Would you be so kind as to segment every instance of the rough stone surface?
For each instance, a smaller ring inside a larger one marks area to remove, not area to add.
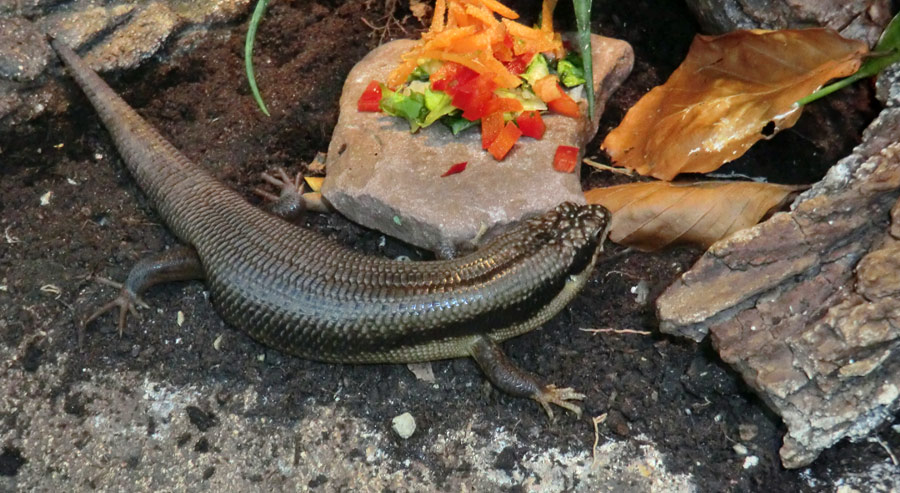
[[[54,83],[44,85],[39,78],[54,57],[44,34],[58,38],[77,50],[89,44],[92,48],[83,55],[91,67],[99,72],[134,68],[149,57],[161,52],[164,45],[174,38],[173,50],[182,51],[189,48],[210,26],[233,20],[246,13],[251,0],[162,0],[150,2],[67,0],[0,1],[0,128],[11,126],[33,119],[48,110],[57,111],[65,106],[61,93]],[[27,16],[32,23],[22,17]]]
[[[10,18],[0,18],[0,78],[24,82],[33,80],[43,71],[48,62],[50,55],[50,48],[43,36],[32,23],[23,18],[14,17]]]
[[[22,355],[1,346],[0,381],[3,385],[5,426],[0,431],[0,441],[7,450],[28,452],[12,477],[0,476],[0,491],[310,491],[433,491],[438,484],[445,491],[502,491],[525,483],[534,492],[570,491],[577,492],[617,491],[680,492],[698,491],[690,476],[668,472],[662,456],[645,436],[633,443],[604,440],[599,444],[596,464],[592,461],[590,449],[570,450],[515,445],[514,468],[507,471],[495,466],[499,456],[518,439],[503,426],[485,428],[473,418],[468,429],[451,430],[416,446],[410,460],[396,458],[395,436],[388,425],[379,428],[337,406],[318,406],[297,402],[310,408],[307,418],[289,422],[260,418],[259,410],[268,405],[264,387],[253,385],[242,388],[228,382],[216,385],[177,385],[153,381],[135,372],[112,372],[108,374],[84,374],[85,381],[71,387],[64,385],[66,358],[31,373],[22,369]],[[436,473],[435,465],[421,458],[432,456],[442,457]],[[56,388],[67,387],[65,395],[54,395]]]
[[[371,80],[385,80],[401,55],[416,42],[409,40],[394,41],[375,49],[350,72],[344,87],[339,118],[328,152],[328,168],[323,190],[324,197],[343,214],[359,223],[424,248],[442,252],[472,249],[508,224],[549,209],[564,201],[584,202],[578,173],[567,174],[554,171],[551,165],[557,145],[583,146],[595,133],[606,100],[630,72],[634,54],[626,42],[598,36],[593,37],[594,79],[597,96],[594,122],[553,115],[545,116],[547,130],[542,140],[523,138],[503,161],[498,162],[481,148],[480,133],[476,127],[454,136],[440,123],[411,135],[406,123],[400,119],[377,113],[361,113],[355,108],[360,95]],[[467,161],[469,166],[461,173],[441,178],[452,164]]]
[[[894,98],[865,132],[862,144],[849,156],[837,163],[823,180],[798,198],[789,213],[776,214],[772,219],[715,245],[656,301],[662,331],[701,340],[709,332],[721,358],[736,368],[751,387],[782,417],[788,428],[780,454],[785,467],[800,467],[812,461],[823,450],[844,437],[861,438],[892,415],[900,406],[900,277],[897,270],[900,247],[897,225],[900,185],[900,111]],[[884,74],[896,89],[900,84],[896,69]]]
[[[846,37],[863,41],[873,47],[891,16],[890,0],[687,0],[688,6],[694,13],[705,31],[718,34],[738,29],[751,29],[755,28],[778,29],[816,27],[828,27],[838,31]]]

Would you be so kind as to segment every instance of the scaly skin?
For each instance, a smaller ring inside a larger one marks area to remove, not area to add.
[[[103,309],[119,306],[123,316],[144,289],[163,280],[204,277],[210,290],[212,301],[226,321],[276,349],[310,359],[352,363],[417,362],[473,355],[495,384],[516,395],[529,395],[545,405],[552,402],[577,411],[567,400],[581,398],[567,389],[556,389],[513,372],[495,343],[532,330],[555,315],[573,298],[588,279],[601,252],[610,213],[600,206],[565,203],[541,216],[524,222],[473,254],[451,260],[408,262],[372,257],[345,248],[312,231],[299,228],[253,206],[200,167],[188,160],[143,120],[67,47],[54,40],[53,45],[111,133],[126,165],[165,222],[180,240],[194,249],[183,256],[169,254],[164,263],[148,262],[134,269],[118,300]]]

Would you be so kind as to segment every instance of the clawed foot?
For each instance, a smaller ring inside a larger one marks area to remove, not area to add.
[[[307,206],[301,191],[304,185],[302,174],[298,173],[293,179],[281,168],[276,168],[274,175],[267,173],[262,173],[261,178],[270,184],[280,189],[280,195],[273,194],[261,188],[256,188],[252,191],[270,202],[269,211],[277,216],[289,221],[296,221],[302,218]]]
[[[579,419],[583,412],[579,406],[569,401],[576,400],[583,400],[586,396],[573,390],[572,388],[564,388],[560,389],[553,385],[546,385],[540,393],[532,396],[543,408],[552,422],[555,418],[550,404],[556,405],[575,413]]]
[[[279,189],[280,195],[273,194],[259,187],[253,189],[253,192],[268,201],[276,202],[286,195],[302,195],[302,186],[304,186],[302,173],[299,173],[292,179],[283,168],[276,168],[274,172],[275,176],[264,171],[260,176],[265,181]]]
[[[101,315],[118,307],[119,313],[118,327],[120,336],[122,335],[125,327],[127,314],[130,313],[135,317],[140,318],[136,308],[149,308],[149,306],[134,293],[122,284],[104,278],[96,277],[93,279],[103,284],[119,289],[119,294],[114,300],[104,305],[87,318],[84,322],[84,326],[86,326]]]

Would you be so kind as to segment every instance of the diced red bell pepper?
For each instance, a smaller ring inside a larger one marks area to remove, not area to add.
[[[547,103],[549,109],[553,112],[574,118],[579,118],[580,114],[580,109],[578,105],[569,95],[562,91],[562,96],[554,100]]]
[[[511,73],[518,75],[522,74],[526,69],[536,54],[532,52],[528,52],[514,57],[508,62],[504,62],[504,64]]]
[[[441,177],[446,177],[455,174],[460,173],[466,169],[467,162],[461,162],[451,166],[446,172],[441,175]]]
[[[535,111],[523,113],[517,117],[516,122],[522,132],[525,136],[534,138],[539,140],[543,137],[546,127],[539,112]]]
[[[488,149],[503,129],[504,125],[504,119],[503,114],[498,112],[487,115],[481,119],[481,127],[482,143],[483,149]]]
[[[382,98],[382,94],[381,85],[375,81],[371,81],[363,92],[358,101],[358,111],[365,112],[376,112],[380,111],[380,102]]]
[[[458,86],[451,94],[453,106],[457,107],[463,111],[462,116],[470,121],[474,121],[483,117],[486,113],[487,105],[493,96],[493,91],[497,88],[497,84],[494,80],[494,74],[486,72],[471,80]]]
[[[477,77],[477,72],[455,62],[444,62],[435,72],[430,75],[429,79],[432,85],[432,89],[437,90],[450,92],[458,86],[463,84]]]
[[[503,159],[512,148],[522,134],[521,130],[512,122],[509,121],[497,137],[491,144],[488,149],[495,159],[499,161]]]
[[[559,145],[556,151],[553,162],[553,168],[558,171],[566,173],[570,173],[574,171],[578,163],[579,148],[571,146]]]

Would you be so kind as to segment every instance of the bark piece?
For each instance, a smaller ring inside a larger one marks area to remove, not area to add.
[[[891,18],[890,0],[687,0],[687,4],[699,21],[705,32],[717,34],[742,29],[762,28],[767,29],[782,29],[816,27],[829,27],[839,32],[845,37],[866,42],[870,47],[874,46],[884,27]]]
[[[900,119],[897,99],[890,99],[853,153],[836,164],[822,181],[800,196],[789,213],[780,213],[763,223],[716,244],[656,301],[661,331],[700,340],[709,332],[722,359],[735,367],[749,385],[782,417],[788,429],[781,452],[785,467],[800,467],[812,461],[820,452],[844,437],[861,438],[900,408],[900,263],[900,243],[897,239],[898,198],[900,191]],[[881,94],[900,94],[897,70],[887,73],[892,89]]]
[[[559,173],[552,168],[553,157],[558,145],[583,146],[596,132],[605,101],[631,71],[633,51],[626,42],[594,35],[593,40],[593,74],[596,92],[594,121],[550,114],[545,117],[546,131],[542,140],[520,139],[505,160],[498,162],[482,149],[479,128],[471,128],[454,137],[440,122],[411,135],[406,121],[379,113],[362,113],[357,110],[357,99],[371,80],[384,81],[399,59],[415,42],[411,40],[393,41],[372,51],[349,74],[342,93],[340,115],[328,150],[328,171],[322,191],[325,198],[340,212],[356,222],[432,251],[452,251],[472,249],[508,224],[549,209],[564,201],[585,202],[577,173]],[[465,161],[469,164],[463,172],[442,178],[449,166]]]

